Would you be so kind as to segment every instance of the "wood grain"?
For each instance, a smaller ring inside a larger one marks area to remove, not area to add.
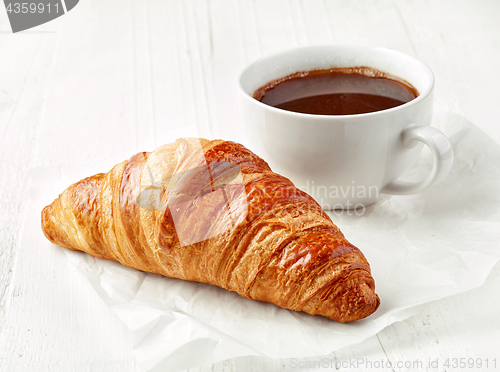
[[[348,2],[337,0],[148,0],[105,1],[85,0],[65,16],[25,33],[11,35],[6,13],[0,10],[0,228],[2,238],[0,242],[0,371],[137,371],[130,333],[95,293],[84,276],[69,263],[59,247],[40,247],[39,204],[29,198],[30,184],[29,169],[42,166],[87,167],[97,172],[106,171],[135,151],[152,149],[161,144],[168,133],[182,126],[194,126],[197,135],[240,140],[239,115],[234,84],[240,70],[247,64],[263,55],[298,45],[336,43],[360,43],[387,46],[416,56],[429,65],[436,75],[436,105],[463,115],[500,143],[500,104],[498,62],[500,55],[499,27],[500,2],[493,0],[466,1],[448,0],[383,0]],[[496,358],[499,369],[500,322],[497,315],[499,306],[500,270],[498,264],[481,288],[427,305],[419,314],[394,324],[362,343],[336,351],[325,358],[345,362],[358,359],[424,362],[424,368],[414,370],[445,371],[446,358]],[[301,359],[296,361],[246,357],[199,367],[188,371],[296,371],[298,362],[315,362],[318,358]],[[371,368],[377,371],[405,371],[409,368]],[[438,368],[425,367],[428,359],[440,361]],[[317,371],[330,370],[313,366],[302,370]],[[343,370],[371,370],[367,368],[348,368]]]

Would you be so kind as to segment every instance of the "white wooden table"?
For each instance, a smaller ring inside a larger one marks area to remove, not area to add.
[[[96,294],[82,274],[70,265],[61,249],[36,250],[41,237],[39,212],[30,201],[30,169],[35,167],[99,164],[97,171],[107,171],[116,161],[127,158],[137,150],[151,150],[162,143],[163,134],[182,125],[196,125],[201,136],[240,139],[239,116],[235,95],[235,78],[244,66],[261,55],[296,45],[338,43],[361,43],[388,46],[416,56],[428,64],[436,75],[436,103],[469,119],[500,143],[500,1],[420,0],[335,1],[325,0],[228,0],[200,1],[81,0],[77,7],[60,19],[19,34],[12,34],[4,11],[0,9],[0,371],[137,371],[130,333]],[[336,351],[326,358],[349,362],[362,358],[373,363],[372,369],[347,363],[341,370],[412,371],[492,370],[500,369],[500,268],[498,264],[483,285],[478,289],[429,304],[419,314],[387,328],[362,343]],[[320,371],[332,368],[301,368],[320,359],[316,358],[287,360],[246,357],[198,367],[189,371]],[[444,365],[448,358],[483,358],[483,368],[453,368]]]

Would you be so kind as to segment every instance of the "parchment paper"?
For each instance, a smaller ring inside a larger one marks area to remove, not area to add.
[[[442,183],[416,195],[388,197],[367,209],[363,215],[330,213],[333,220],[351,242],[361,249],[370,263],[381,305],[375,314],[366,319],[351,324],[340,324],[325,318],[282,309],[270,304],[245,299],[236,294],[213,286],[167,278],[123,267],[118,263],[94,258],[86,254],[64,250],[72,263],[82,270],[99,295],[133,333],[135,355],[142,371],[172,371],[204,365],[230,358],[248,355],[262,355],[274,358],[294,358],[325,355],[335,350],[361,341],[375,334],[388,325],[413,315],[424,304],[480,286],[500,257],[500,146],[462,116],[451,113],[437,113],[433,125],[444,132],[453,144],[455,162],[449,175]],[[33,198],[49,203],[72,182],[103,170],[34,169],[32,173],[36,186],[32,191]],[[430,152],[423,150],[420,161],[406,179],[421,179],[432,167]],[[171,134],[170,140],[194,133],[189,128]]]

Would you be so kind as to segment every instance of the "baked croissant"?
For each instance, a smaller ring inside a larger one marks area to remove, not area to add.
[[[312,197],[295,187],[290,180],[271,171],[267,163],[240,144],[220,140],[180,139],[173,143],[164,145],[149,153],[140,153],[117,165],[107,174],[97,174],[71,185],[51,204],[42,210],[42,228],[46,237],[53,243],[71,250],[80,250],[97,257],[118,261],[125,266],[170,277],[212,284],[236,292],[246,298],[269,302],[287,309],[322,315],[340,322],[360,320],[373,313],[380,305],[368,262],[360,251],[348,241]]]

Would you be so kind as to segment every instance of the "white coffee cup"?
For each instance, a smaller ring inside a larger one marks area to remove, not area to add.
[[[440,181],[449,173],[453,160],[452,147],[444,134],[430,126],[432,113],[434,78],[430,69],[422,62],[401,52],[382,47],[351,45],[327,45],[302,47],[274,54],[260,59],[245,68],[239,78],[240,103],[244,128],[245,145],[268,162],[273,171],[289,178],[300,188],[312,195],[324,209],[352,209],[373,204],[387,194],[414,194]],[[300,71],[361,66],[370,67],[403,79],[418,90],[419,96],[403,105],[376,112],[351,115],[321,115],[292,112],[267,105],[253,98],[254,91],[272,81]],[[434,156],[434,164],[431,171],[424,180],[414,183],[398,181],[398,177],[408,171],[419,157],[423,144],[428,145]]]

